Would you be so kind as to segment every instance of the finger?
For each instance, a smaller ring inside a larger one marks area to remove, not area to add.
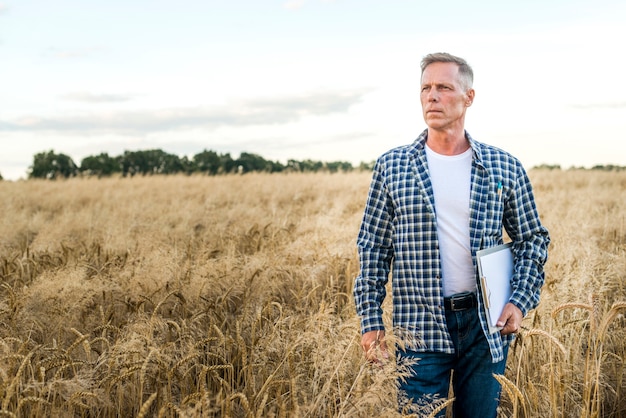
[[[373,347],[372,349],[366,351],[365,355],[366,359],[367,360],[371,363],[377,363],[378,361],[376,351]]]
[[[498,319],[496,323],[496,326],[501,327],[504,329],[506,329],[509,325],[509,321],[511,318],[511,316],[506,314],[506,312],[503,312],[501,316]]]
[[[366,340],[368,341],[364,341],[360,344],[364,352],[367,359],[370,359],[375,349],[376,345],[376,340]]]
[[[380,351],[381,346],[380,341],[376,340],[372,340],[374,341],[371,341],[367,344],[366,353],[367,354],[371,356],[375,356],[377,351]]]
[[[385,360],[388,360],[389,356],[385,343],[378,341],[373,341],[370,349],[366,351],[365,355],[367,360],[372,363],[382,366]]]
[[[381,344],[380,349],[381,350],[383,359],[387,360],[388,358],[389,360],[389,353],[385,344]]]
[[[514,322],[514,321],[511,320],[506,323],[501,332],[502,335],[514,334],[518,332],[519,330],[519,325]]]
[[[369,341],[367,342],[363,342],[361,345],[364,352],[367,356],[373,349],[375,349],[377,342],[375,341]]]

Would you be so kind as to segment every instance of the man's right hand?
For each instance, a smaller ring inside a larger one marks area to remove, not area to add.
[[[385,335],[385,330],[380,330],[378,331],[371,331],[367,332],[362,335],[361,344],[365,354],[366,359],[372,363],[380,365],[383,365],[383,361],[388,359],[389,356],[386,343],[384,339]]]

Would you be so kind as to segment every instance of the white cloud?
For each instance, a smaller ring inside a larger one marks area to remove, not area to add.
[[[197,107],[151,110],[121,111],[55,116],[45,116],[29,115],[9,120],[0,120],[0,131],[11,132],[28,131],[87,134],[131,134],[150,133],[201,128],[214,130],[220,127],[283,124],[293,122],[307,116],[331,114],[345,112],[353,105],[360,102],[369,89],[321,92],[286,97],[253,99],[242,101],[219,107]]]
[[[121,102],[125,102],[131,100],[132,96],[128,95],[116,94],[95,94],[87,92],[75,92],[62,96],[63,99],[87,103],[102,103]]]
[[[626,102],[597,102],[599,103],[574,104],[570,106],[573,109],[583,110],[604,109],[626,109]]]
[[[105,50],[105,48],[101,46],[90,46],[92,47],[87,47],[71,49],[62,49],[55,47],[48,48],[46,51],[46,55],[50,55],[55,58],[62,59],[74,59],[87,57],[94,54]]]
[[[286,1],[283,5],[284,7],[290,10],[294,10],[302,8],[306,3],[306,0],[288,0],[290,1]]]
[[[303,8],[308,1],[309,0],[287,0],[283,5],[284,8],[292,10],[295,10]],[[333,3],[337,1],[338,0],[320,0],[321,3]]]

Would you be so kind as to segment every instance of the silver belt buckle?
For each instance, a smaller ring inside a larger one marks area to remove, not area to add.
[[[455,305],[455,301],[459,299],[461,299],[464,297],[454,296],[450,298],[450,308],[452,311],[456,311],[457,310]]]

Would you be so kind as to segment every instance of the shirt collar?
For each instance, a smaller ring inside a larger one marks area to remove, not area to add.
[[[416,139],[410,147],[411,152],[414,154],[425,152],[424,149],[428,135],[428,129],[425,129]],[[466,130],[465,135],[469,142],[470,146],[473,151],[473,157],[477,162],[482,164],[482,155],[481,150],[477,141],[476,142]]]

